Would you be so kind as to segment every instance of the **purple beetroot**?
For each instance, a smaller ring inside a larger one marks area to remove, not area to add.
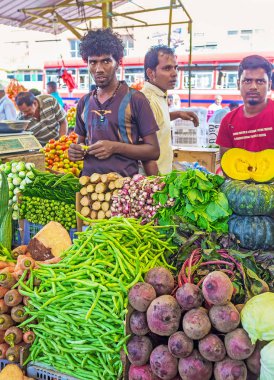
[[[185,333],[181,331],[177,331],[169,337],[168,344],[168,348],[171,354],[177,358],[183,358],[188,356],[192,353],[194,345],[194,344],[193,340],[188,337]]]
[[[179,365],[178,367],[180,376],[184,380],[210,380],[212,373],[212,363],[207,360],[201,356],[199,352],[195,349],[189,357],[179,359]]]
[[[158,335],[163,336],[169,336],[178,330],[180,322],[181,316],[181,310],[179,305],[173,297],[169,295],[163,295],[153,300],[148,308],[147,313],[147,320],[150,331]]]
[[[247,369],[245,364],[243,361],[233,360],[229,358],[225,358],[223,361],[217,362],[215,363],[214,368],[214,376],[215,380],[247,380]]]
[[[209,304],[220,305],[224,305],[231,300],[233,293],[233,285],[228,276],[224,273],[220,271],[213,271],[206,276],[203,282],[202,289],[203,295],[206,300]]]
[[[150,358],[150,362],[151,368],[154,374],[163,380],[171,380],[177,375],[178,371],[178,360],[169,352],[168,347],[167,345],[160,345],[155,348],[152,352]]]
[[[168,269],[161,267],[156,267],[151,269],[146,273],[144,281],[149,284],[152,285],[156,292],[157,296],[166,295],[170,295],[175,285],[174,278],[172,274]]]
[[[145,312],[150,304],[156,297],[156,293],[154,288],[150,284],[143,282],[138,282],[131,288],[128,295],[128,299],[131,306],[135,309],[141,312]]]
[[[197,285],[190,283],[186,283],[177,289],[176,294],[176,298],[179,304],[183,310],[188,310],[199,307],[201,306],[203,301],[203,297],[202,293],[200,289]]]

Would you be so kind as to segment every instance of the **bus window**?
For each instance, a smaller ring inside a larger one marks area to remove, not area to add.
[[[85,69],[79,69],[79,89],[89,90],[89,73],[87,68]]]
[[[45,77],[45,83],[47,83],[51,81],[58,82],[58,69],[46,69],[45,74],[46,74]]]
[[[224,72],[226,71],[222,72],[222,75],[220,83],[218,83],[216,87],[222,89],[236,89],[237,87],[237,79],[238,75],[237,72]]]
[[[125,67],[124,72],[124,78],[128,85],[130,86],[136,82],[136,80],[144,80],[144,68],[142,67]]]
[[[211,72],[197,72],[193,71],[192,73],[191,71],[191,88],[196,89],[209,89],[213,88],[213,73]],[[187,88],[189,84],[188,72],[184,72],[184,87]]]

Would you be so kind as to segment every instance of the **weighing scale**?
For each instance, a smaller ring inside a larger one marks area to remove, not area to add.
[[[24,130],[29,122],[28,120],[2,121],[0,119],[0,161],[4,163],[11,160],[19,161],[30,162],[34,163],[37,169],[41,170],[45,170],[45,159],[44,154],[39,151],[43,147],[40,143],[32,133],[32,132]]]
[[[20,133],[14,133],[0,134],[0,158],[11,154],[29,152],[38,152],[43,147],[36,138],[31,132],[27,132],[25,131]]]

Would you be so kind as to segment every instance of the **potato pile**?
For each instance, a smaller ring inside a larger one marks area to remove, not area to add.
[[[84,176],[80,177],[79,182],[83,186],[80,191],[81,197],[80,201],[81,207],[80,214],[91,219],[107,219],[111,217],[111,213],[110,208],[111,206],[112,196],[117,190],[123,188],[124,178],[117,173],[113,172],[113,173],[104,174],[94,173],[90,176]]]
[[[145,276],[145,282],[139,282],[130,289],[128,296],[130,304],[134,309],[129,319],[129,325],[132,335],[127,344],[128,358],[131,364],[129,370],[129,380],[209,380],[213,378],[217,380],[242,380],[251,379],[254,373],[259,374],[259,348],[255,348],[245,330],[240,327],[240,306],[235,307],[230,301],[233,293],[233,286],[228,276],[220,271],[211,272],[205,277],[201,290],[196,284],[186,283],[174,290],[174,280],[172,275],[166,268],[152,268]]]

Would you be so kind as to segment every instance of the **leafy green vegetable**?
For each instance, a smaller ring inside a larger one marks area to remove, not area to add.
[[[228,230],[228,219],[231,213],[226,196],[218,189],[224,181],[222,177],[212,174],[206,174],[196,169],[190,169],[184,172],[178,171],[174,171],[163,177],[163,181],[166,185],[162,190],[154,194],[154,201],[166,207],[160,207],[155,217],[158,221],[159,225],[169,225],[173,223],[174,216],[178,216],[193,224],[199,228],[209,232],[214,231],[226,233]],[[173,204],[170,208],[167,203],[169,198],[175,199]]]

